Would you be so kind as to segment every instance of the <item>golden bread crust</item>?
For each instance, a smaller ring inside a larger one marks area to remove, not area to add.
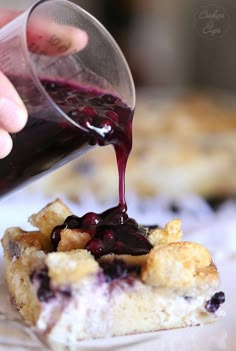
[[[181,221],[178,219],[174,219],[166,224],[164,228],[157,228],[149,231],[148,239],[153,246],[167,244],[174,242],[180,241],[182,236],[181,225]]]
[[[71,215],[72,215],[72,213],[68,207],[59,199],[56,199],[56,200],[52,202],[47,205],[40,211],[36,214],[34,214],[30,216],[29,221],[33,226],[38,228],[43,235],[49,236],[55,226],[60,225],[64,222],[65,218]]]
[[[57,251],[62,252],[69,251],[77,249],[83,249],[91,238],[90,234],[86,233],[87,232],[82,232],[78,229],[72,229],[74,230],[68,229],[63,229],[61,232],[61,239],[58,245]]]
[[[30,276],[31,272],[44,266],[46,254],[48,248],[45,242],[45,238],[40,232],[26,232],[17,227],[13,227],[6,230],[2,240],[3,250],[4,248],[5,274],[6,281],[12,301],[28,323],[35,325],[40,314],[41,308],[40,303],[30,281]],[[42,250],[44,247],[45,251]]]
[[[201,245],[190,242],[176,242],[165,245],[153,247],[149,254],[145,264],[142,269],[142,279],[145,283],[161,287],[167,287],[183,289],[195,286],[201,286],[206,278],[206,274],[203,272],[207,272],[206,268],[211,267],[211,276],[212,280],[218,281],[218,272],[213,264],[211,255],[207,249]]]
[[[82,278],[98,273],[101,270],[98,263],[92,255],[91,253],[86,250],[73,250],[69,252],[54,252],[48,254],[45,261],[48,268],[48,272],[49,276],[52,280],[54,285],[66,284],[64,285],[78,284]]]

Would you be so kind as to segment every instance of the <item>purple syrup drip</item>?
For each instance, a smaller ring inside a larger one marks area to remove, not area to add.
[[[55,82],[46,80],[42,80],[42,84],[52,99],[66,114],[86,130],[95,143],[102,146],[112,144],[116,154],[119,178],[119,205],[126,211],[127,208],[125,198],[125,172],[128,159],[132,146],[132,123],[133,111],[117,97],[110,94],[104,94],[95,89],[87,89],[83,87],[71,85],[62,81]]]
[[[124,254],[141,255],[149,252],[152,246],[145,237],[145,231],[139,227],[136,222],[128,217],[125,196],[125,171],[128,158],[132,145],[132,111],[119,98],[109,94],[104,94],[95,90],[89,90],[78,86],[74,87],[63,82],[56,82],[42,81],[43,85],[51,97],[66,114],[85,129],[87,130],[88,134],[95,144],[102,145],[112,144],[114,148],[116,155],[119,177],[119,206],[107,210],[100,214],[91,212],[86,214],[81,218],[74,216],[69,216],[63,225],[55,227],[51,235],[51,242],[55,251],[61,239],[60,231],[65,228],[74,229],[76,228],[89,233],[91,238],[86,247],[92,254],[96,257],[111,253],[120,254]]]

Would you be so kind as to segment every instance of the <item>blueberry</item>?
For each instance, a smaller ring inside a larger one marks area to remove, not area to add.
[[[111,230],[107,229],[109,230],[104,230],[103,235],[103,240],[107,242],[114,242],[115,238],[114,232],[110,229]]]
[[[104,246],[102,240],[98,238],[97,238],[89,241],[85,248],[86,249],[92,253],[95,257],[99,257],[103,255],[104,253]]]
[[[128,254],[129,248],[128,249],[126,245],[123,241],[117,240],[115,243],[113,250],[114,253],[119,254]],[[130,249],[132,250],[131,247]]]
[[[95,117],[96,116],[96,112],[95,111],[92,107],[88,106],[85,106],[82,110],[83,113],[87,116]]]
[[[94,106],[102,106],[103,105],[103,101],[99,98],[90,98],[89,101],[90,104]]]
[[[118,122],[119,121],[119,117],[116,112],[109,110],[111,111],[107,111],[106,114],[106,116],[112,119],[113,121]]]
[[[47,91],[56,91],[57,89],[57,84],[55,82],[45,81],[47,82],[43,82],[44,87],[46,90]]]
[[[217,292],[219,293],[215,293],[210,300],[207,301],[205,307],[208,312],[213,313],[214,313],[219,309],[220,305],[224,303],[225,301],[225,294],[222,292]]]
[[[61,239],[61,231],[67,226],[63,225],[58,225],[60,226],[56,226],[53,230],[51,234],[51,242],[54,250],[56,251],[59,243]]]
[[[223,304],[225,301],[225,294],[223,292],[219,292],[215,294],[213,298],[215,298],[213,299],[219,303],[219,304]]]
[[[206,310],[211,313],[215,313],[219,308],[220,306],[220,304],[216,303],[214,303],[210,300],[208,301],[207,302],[205,306]]]
[[[74,215],[70,215],[72,216],[68,216],[64,222],[64,225],[69,229],[80,228],[81,223],[81,219],[78,217]]]
[[[115,242],[115,235],[113,231],[114,230],[108,229],[103,231],[103,235],[101,235],[103,239],[102,239],[104,247],[104,250],[107,252],[112,252],[114,248]]]
[[[37,282],[38,284],[37,294],[38,298],[41,302],[47,302],[51,299],[55,297],[55,295],[50,286],[50,278],[48,275],[48,269],[46,268],[44,268],[38,271],[33,271],[30,276],[30,280],[32,283]]]
[[[113,104],[117,101],[117,97],[114,96],[109,94],[106,94],[102,96],[101,99],[103,103],[108,104]]]
[[[77,110],[72,110],[67,113],[68,117],[72,118],[73,119],[77,117],[78,117],[79,113],[80,112],[76,109]]]
[[[99,215],[93,212],[89,212],[86,214],[81,218],[82,224],[84,227],[88,227],[90,226],[97,225],[99,223],[100,219]]]
[[[51,299],[55,297],[55,295],[49,288],[43,287],[39,287],[37,293],[37,294],[39,301],[43,302],[47,302]]]

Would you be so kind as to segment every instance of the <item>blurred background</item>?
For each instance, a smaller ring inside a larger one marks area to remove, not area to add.
[[[133,152],[128,165],[127,180],[127,190],[147,198],[162,193],[175,197],[188,193],[198,193],[213,202],[236,195],[236,106],[235,102],[236,86],[236,3],[232,0],[210,1],[188,0],[73,0],[78,4],[90,12],[106,26],[121,47],[131,68],[137,91],[137,104],[134,119],[134,143]],[[102,200],[115,196],[117,191],[114,179],[117,177],[115,158],[110,149],[105,150],[96,150],[47,177],[33,186],[33,190],[44,189],[48,192],[63,192],[75,200],[79,199],[80,188],[87,188]],[[25,9],[36,1],[24,0],[0,0],[0,6]],[[76,196],[74,191],[76,183],[78,190]],[[65,176],[71,181],[65,184]],[[104,176],[106,180],[106,189],[104,189]]]
[[[126,56],[132,71],[137,87],[141,86],[170,87],[206,87],[221,88],[234,91],[236,87],[235,74],[236,49],[235,45],[236,25],[236,5],[234,0],[216,0],[212,1],[190,0],[107,0],[73,0],[78,4],[98,18],[109,30],[116,39]],[[0,0],[1,7],[24,9],[36,2],[31,0]],[[205,15],[200,13],[205,9]],[[204,33],[205,26],[207,30]]]

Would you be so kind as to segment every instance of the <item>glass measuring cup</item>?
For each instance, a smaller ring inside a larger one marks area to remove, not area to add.
[[[107,31],[95,18],[78,6],[66,0],[42,0],[33,5],[30,9],[5,26],[0,31],[0,69],[12,82],[26,105],[29,115],[28,123],[24,129],[19,133],[12,135],[13,143],[13,149],[10,155],[0,161],[0,196],[5,194],[58,167],[85,152],[96,144],[88,131],[84,122],[84,115],[91,115],[94,111],[91,101],[97,100],[98,108],[102,109],[103,102],[99,100],[101,96],[106,97],[116,96],[127,105],[128,109],[133,110],[135,102],[135,90],[130,70],[122,53],[112,37]],[[88,37],[88,42],[83,50],[76,51],[76,32],[78,28],[84,30]],[[77,110],[72,109],[75,103]],[[99,129],[99,133],[107,131]],[[85,105],[89,100],[90,106]]]

